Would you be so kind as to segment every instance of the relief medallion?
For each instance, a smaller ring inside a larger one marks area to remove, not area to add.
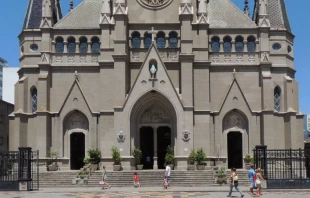
[[[172,0],[137,0],[142,6],[153,9],[159,9],[164,7],[172,2]]]

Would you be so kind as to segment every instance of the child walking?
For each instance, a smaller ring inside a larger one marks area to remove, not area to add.
[[[102,185],[102,189],[104,189],[104,185],[108,186],[109,190],[111,187],[105,180],[107,179],[107,175],[106,168],[107,167],[103,166],[102,179],[103,180],[99,182],[99,185]]]
[[[164,178],[164,184],[163,182],[164,189],[167,189],[169,185],[168,182],[166,175]]]
[[[136,172],[134,174],[134,187],[140,187],[139,178]]]

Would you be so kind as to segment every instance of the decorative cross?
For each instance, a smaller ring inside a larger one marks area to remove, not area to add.
[[[78,77],[78,72],[76,70],[74,75],[77,80]]]
[[[152,34],[152,42],[156,41],[155,40],[155,36],[157,33],[158,32],[154,30],[154,27],[152,27],[152,30],[147,32],[150,34]]]

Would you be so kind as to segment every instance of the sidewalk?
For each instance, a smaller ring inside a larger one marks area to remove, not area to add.
[[[104,191],[115,192],[168,192],[221,192],[228,192],[230,187],[225,185],[225,186],[218,187],[220,186],[197,187],[173,187],[169,189],[164,189],[161,187],[143,187],[139,188],[129,187],[113,187],[109,189],[102,190],[101,187],[89,187],[91,188],[85,187],[61,188],[43,188],[38,191],[34,191],[34,193],[36,192],[53,193],[69,193],[76,192],[74,193],[87,192],[100,192]],[[265,193],[266,192],[293,192],[291,191],[298,192],[310,192],[310,189],[263,189]],[[247,192],[249,191],[249,187],[245,186],[240,186],[243,192]]]

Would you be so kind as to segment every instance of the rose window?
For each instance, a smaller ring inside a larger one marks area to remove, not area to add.
[[[150,8],[154,9],[161,8],[170,3],[173,0],[138,0],[138,2],[144,6],[150,7]]]

